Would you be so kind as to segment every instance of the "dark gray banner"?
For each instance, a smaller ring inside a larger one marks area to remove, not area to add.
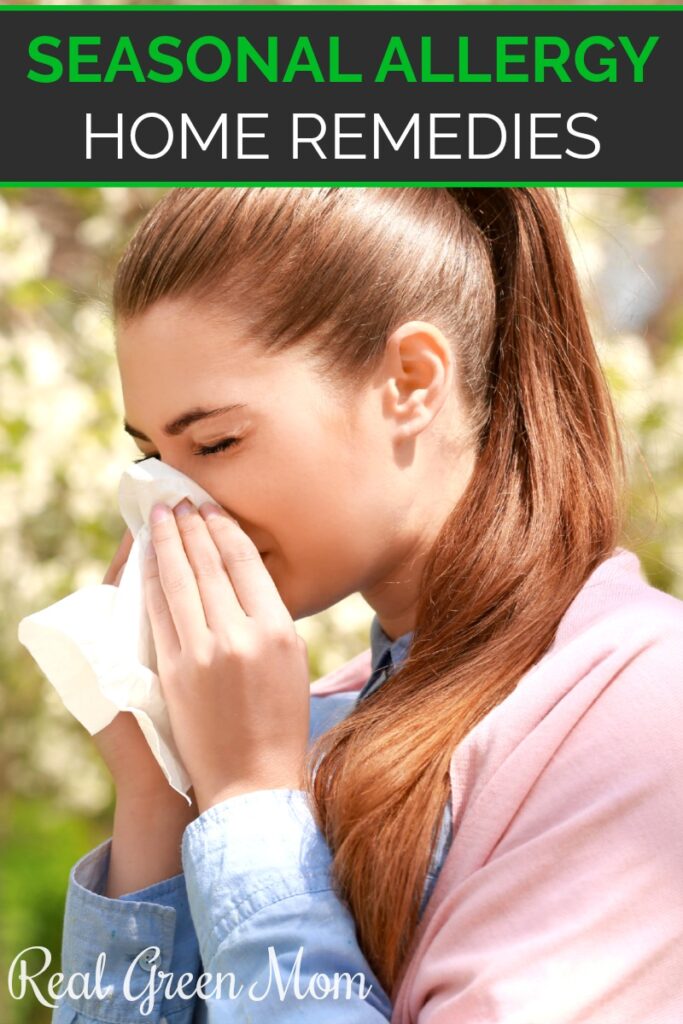
[[[131,183],[354,183],[577,182],[672,183],[683,180],[680,116],[683,10],[613,8],[570,10],[453,10],[438,8],[376,10],[168,8],[133,9],[0,8],[0,80],[2,88],[2,178],[3,183],[72,182]]]

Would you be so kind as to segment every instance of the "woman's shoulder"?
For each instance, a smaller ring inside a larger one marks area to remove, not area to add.
[[[477,830],[485,818],[503,827],[525,806],[547,791],[551,798],[544,811],[556,820],[580,806],[583,791],[616,785],[650,786],[653,793],[666,783],[666,772],[676,770],[675,783],[683,788],[683,745],[679,744],[683,725],[683,602],[650,585],[644,577],[637,556],[621,548],[592,574],[563,618],[553,646],[522,678],[511,694],[483,718],[455,749],[451,761],[454,820],[466,826],[469,817]]]
[[[548,671],[562,665],[574,679],[574,686],[585,689],[594,701],[601,695],[619,703],[618,715],[627,716],[639,705],[643,714],[655,715],[662,703],[667,704],[680,720],[683,716],[683,601],[651,584],[645,576],[639,559],[634,552],[621,548],[595,570],[575,599],[560,623],[554,644],[548,653]],[[613,688],[615,692],[608,698],[607,691]]]
[[[653,688],[667,678],[671,686],[676,680],[679,693],[683,699],[683,601],[653,586],[646,578],[637,554],[619,547],[612,556],[604,561],[591,573],[560,621],[553,642],[543,656],[522,678],[513,693],[492,712],[503,718],[517,714],[529,726],[541,723],[552,713],[565,718],[568,726],[574,716],[581,716],[603,691],[618,679],[650,677]]]
[[[584,643],[598,635],[618,642],[623,637],[628,637],[635,626],[639,635],[646,635],[674,644],[683,641],[683,601],[651,584],[646,578],[640,560],[634,552],[624,548],[617,548],[613,555],[598,565],[588,578],[560,622],[552,650],[576,642]]]

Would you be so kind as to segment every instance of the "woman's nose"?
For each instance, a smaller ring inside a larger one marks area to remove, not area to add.
[[[220,495],[216,493],[216,484],[215,473],[211,475],[207,466],[203,465],[196,465],[210,461],[197,458],[187,457],[160,452],[160,459],[164,464],[188,477],[201,487],[211,498],[218,505],[225,508],[230,515],[237,519],[233,512],[224,503]]]
[[[161,462],[170,468],[188,477],[201,486],[209,493],[209,488],[205,486],[204,480],[206,479],[207,475],[206,471],[196,465],[199,460],[189,458],[176,454],[160,451],[158,456]]]

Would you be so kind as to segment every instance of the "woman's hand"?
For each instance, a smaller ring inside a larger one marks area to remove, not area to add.
[[[199,813],[228,797],[251,790],[283,787],[300,789],[309,733],[309,674],[306,648],[254,544],[232,518],[215,505],[203,505],[200,513],[187,499],[172,511],[162,504],[153,507],[151,519],[152,540],[145,563],[145,596],[156,648],[158,670],[177,747],[194,786]]]
[[[182,809],[187,814],[190,810],[187,800],[171,786],[151,750],[134,715],[128,711],[120,711],[107,726],[93,735],[93,740],[113,778],[118,802],[133,804]],[[191,788],[187,795],[194,801],[194,794]],[[188,819],[196,815],[196,806]]]
[[[112,776],[117,792],[117,798],[149,804],[162,804],[188,809],[187,801],[171,787],[154,757],[134,715],[130,712],[122,711],[103,729],[93,735],[93,740]],[[103,583],[117,586],[131,550],[133,539],[130,530],[126,530],[103,579]],[[192,798],[194,794],[191,790],[188,795]]]

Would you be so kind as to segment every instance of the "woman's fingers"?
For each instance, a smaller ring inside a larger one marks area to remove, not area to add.
[[[150,527],[158,571],[158,579],[174,625],[181,648],[195,649],[205,638],[207,631],[207,623],[196,577],[188,560],[175,518],[170,509],[163,505],[156,505],[152,511]],[[150,586],[155,587],[155,577],[150,575]],[[157,593],[157,601],[161,603]]]
[[[185,551],[196,580],[201,598],[208,628],[216,633],[225,632],[228,623],[244,617],[244,612],[229,579],[220,554],[207,528],[206,524],[195,507],[189,501],[185,500],[174,508],[177,524]]]
[[[180,645],[178,636],[168,603],[161,583],[158,563],[153,545],[150,541],[147,549],[143,567],[143,582],[146,606],[150,620],[155,648],[159,665],[168,664],[170,660],[180,652]]]
[[[236,624],[246,616],[268,624],[269,628],[285,632],[293,630],[292,620],[255,545],[237,523],[217,506],[206,504],[201,507],[201,516],[191,502],[184,500],[172,511],[165,506],[155,506],[151,519],[151,530],[158,568],[158,592],[154,592],[155,580],[150,576],[150,590],[158,609],[159,622],[163,624],[167,614],[173,623],[181,649],[199,651],[209,631],[217,635],[230,633],[231,623]],[[162,595],[167,603],[164,609]]]
[[[246,615],[261,621],[267,621],[272,628],[292,629],[292,621],[273,580],[265,566],[256,546],[238,524],[218,506],[207,503],[201,506],[200,511],[215,545],[228,572],[235,595]]]

